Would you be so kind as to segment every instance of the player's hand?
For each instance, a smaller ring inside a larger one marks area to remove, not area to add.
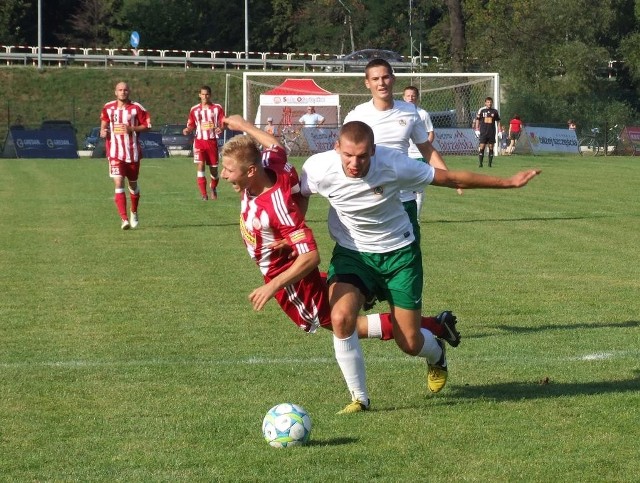
[[[274,291],[270,284],[266,284],[262,286],[257,288],[250,293],[248,297],[252,304],[255,311],[260,311],[269,300],[274,296],[276,291]]]
[[[474,133],[477,139],[479,139],[480,135],[480,131],[479,130],[475,130]]]
[[[510,178],[511,181],[514,187],[518,188],[524,186],[532,179],[541,173],[541,170],[537,169],[533,169],[531,170],[523,171],[516,174]]]
[[[280,251],[289,252],[288,258],[291,259],[297,257],[298,253],[295,247],[291,246],[286,239],[282,239],[274,242],[268,245],[268,248],[276,252]]]
[[[458,195],[463,195],[463,190],[461,188],[457,188],[456,191]]]

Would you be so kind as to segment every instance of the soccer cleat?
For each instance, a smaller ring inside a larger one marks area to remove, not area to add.
[[[125,219],[123,219],[121,225],[121,229],[123,230],[127,230],[131,227],[130,226],[129,220]]]
[[[218,196],[217,193],[217,189],[213,188],[215,189],[212,189],[212,200],[217,200]]]
[[[461,337],[460,333],[456,330],[457,318],[451,311],[442,311],[436,318],[439,324],[443,326],[443,335],[440,337],[453,347],[457,347],[460,343]]]
[[[443,341],[436,338],[436,341],[442,350],[442,354],[439,360],[434,364],[428,364],[427,387],[433,393],[440,392],[444,387],[446,383],[448,375],[445,346]]]
[[[361,401],[356,399],[351,402],[343,409],[337,413],[338,415],[349,414],[365,411],[369,410],[370,400],[368,400],[366,405]]]
[[[208,197],[207,195],[203,195],[201,199],[203,200],[201,201],[208,201]]]
[[[131,212],[130,217],[130,224],[131,228],[137,228],[137,227],[139,223],[138,216],[136,212]]]

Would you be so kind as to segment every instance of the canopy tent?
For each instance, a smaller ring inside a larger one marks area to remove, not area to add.
[[[267,122],[267,117],[273,117],[273,123],[282,128],[299,124],[299,120],[306,112],[306,107],[313,106],[318,114],[322,115],[325,119],[324,126],[338,126],[340,116],[339,96],[319,87],[313,79],[294,78],[285,80],[282,84],[260,95],[260,105],[256,118],[256,124],[263,127]]]

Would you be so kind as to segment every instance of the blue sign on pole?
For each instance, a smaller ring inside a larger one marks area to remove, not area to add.
[[[134,49],[138,47],[140,40],[140,36],[138,32],[137,31],[133,31],[131,34],[130,39],[130,43],[132,47]]]

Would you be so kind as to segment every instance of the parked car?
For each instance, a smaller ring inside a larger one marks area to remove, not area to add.
[[[71,121],[65,120],[44,120],[41,124],[41,129],[45,130],[50,129],[63,130],[68,129],[75,132],[75,129]]]
[[[364,49],[355,51],[336,60],[337,65],[332,66],[328,66],[325,70],[329,72],[352,72],[363,71],[368,62],[374,59],[379,58],[387,60],[395,70],[404,67],[396,65],[405,61],[399,53],[393,51],[381,49]],[[406,67],[409,68],[410,64],[406,63]]]
[[[184,124],[167,124],[161,127],[160,132],[162,136],[162,142],[169,151],[182,150],[192,150],[193,140],[194,138],[193,134],[185,135],[183,134]]]
[[[91,150],[95,149],[100,138],[100,127],[93,127],[86,137],[84,141],[84,150]]]

